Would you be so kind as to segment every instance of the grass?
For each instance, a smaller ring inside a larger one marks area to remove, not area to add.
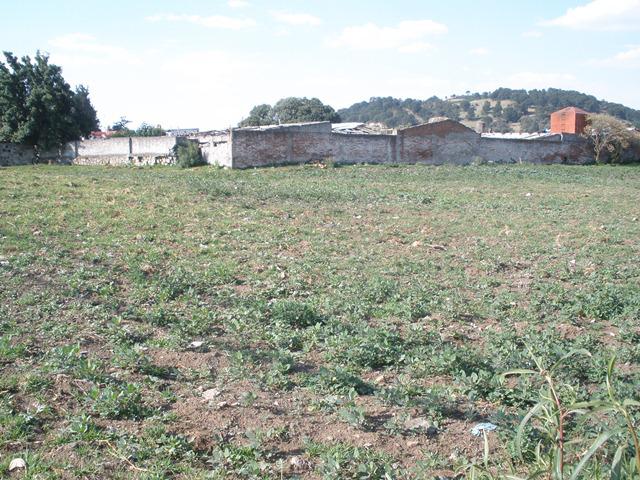
[[[526,414],[540,402],[541,382],[532,375],[502,376],[506,371],[554,364],[577,348],[591,354],[574,356],[553,374],[563,404],[597,405],[614,389],[618,399],[637,399],[640,376],[640,171],[637,167],[489,166],[472,167],[366,166],[321,169],[313,166],[239,171],[212,169],[63,167],[45,166],[0,169],[0,478],[14,457],[25,458],[28,467],[22,478],[260,478],[387,479],[495,475],[511,470],[524,477],[547,456],[534,454],[536,442],[549,433],[535,416],[522,426]],[[626,426],[639,420],[631,403],[621,424],[610,412],[594,413],[601,422],[568,420],[563,433],[591,445],[605,423],[619,429],[582,470],[584,478],[614,478],[609,470]],[[472,426],[488,420],[499,426],[484,439],[470,435]],[[567,448],[566,463],[577,463],[581,454]],[[616,375],[607,374],[613,354],[617,355]]]

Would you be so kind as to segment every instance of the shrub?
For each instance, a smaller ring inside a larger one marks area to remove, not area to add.
[[[298,328],[304,328],[318,324],[323,322],[323,317],[317,312],[313,306],[306,303],[294,301],[280,301],[274,305],[271,313],[273,322],[285,324]]]
[[[185,144],[176,146],[176,158],[177,156],[176,164],[182,168],[189,168],[206,164],[203,158],[199,147],[197,143],[189,141]]]

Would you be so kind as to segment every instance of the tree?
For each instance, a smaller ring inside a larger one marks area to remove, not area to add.
[[[88,137],[91,132],[100,128],[100,122],[98,122],[98,115],[89,98],[89,90],[83,85],[78,85],[74,96],[73,97],[73,110],[76,121],[76,126],[78,130],[78,135],[82,137]]]
[[[335,123],[340,122],[340,117],[331,106],[325,105],[317,98],[306,99],[308,98],[289,97],[278,101],[273,108],[274,117],[279,124],[286,123],[311,122],[318,121],[329,121]]]
[[[491,110],[491,105],[489,101],[487,100],[483,103],[482,110],[482,114],[486,116],[490,114]]]
[[[117,131],[118,132],[128,130],[128,129],[127,125],[132,122],[128,120],[123,116],[121,116],[119,120],[113,123],[113,124],[109,129],[113,131]]]
[[[332,107],[324,104],[317,98],[310,98],[289,97],[280,100],[272,107],[267,104],[259,105],[254,107],[247,118],[240,122],[239,126],[243,127],[248,126],[258,126],[262,125],[325,121],[330,121],[334,123],[340,122],[340,117]]]
[[[266,104],[262,104],[254,107],[250,112],[248,117],[240,122],[239,127],[253,126],[258,126],[274,124],[276,123],[271,105]]]
[[[499,117],[501,117],[503,114],[503,108],[501,102],[502,101],[497,101],[497,102],[493,109],[494,116]]]
[[[615,118],[605,114],[592,114],[587,117],[587,123],[583,135],[591,141],[594,150],[596,163],[602,163],[602,153],[607,152],[610,156],[612,162],[620,161],[623,151],[629,147],[633,139],[633,135],[629,130],[627,125],[623,122]]]
[[[534,133],[539,132],[543,130],[540,125],[540,123],[536,117],[532,115],[522,116],[519,120],[521,132]]]
[[[503,110],[502,114],[502,118],[503,117],[505,121],[510,122],[510,123],[517,122],[520,116],[519,112],[513,107],[513,106],[509,105]]]
[[[159,136],[164,136],[166,132],[164,130],[160,125],[155,126],[155,127],[144,122],[134,131],[132,136],[144,137]]]
[[[4,52],[6,63],[0,62],[0,141],[20,143],[33,146],[40,150],[47,150],[58,147],[69,141],[77,139],[98,126],[95,110],[91,104],[86,87],[81,86],[74,92],[64,80],[61,67],[49,63],[48,55],[37,53],[33,60],[28,55],[19,59],[8,52]]]
[[[494,132],[503,133],[507,133],[512,131],[512,130],[509,124],[503,119],[501,118],[497,118],[499,119],[494,120],[491,126],[491,128]]]

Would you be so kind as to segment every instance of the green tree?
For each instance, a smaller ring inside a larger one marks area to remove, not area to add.
[[[502,101],[497,101],[497,102],[493,108],[493,112],[495,117],[501,117],[503,114],[503,108],[501,102]]]
[[[75,118],[75,122],[79,136],[88,137],[92,131],[99,129],[99,122],[97,118],[97,113],[89,98],[89,91],[85,86],[79,85],[76,89],[73,98],[73,114]]]
[[[532,115],[522,116],[519,120],[521,132],[534,133],[542,131],[540,123],[536,117]]]
[[[499,119],[494,120],[491,126],[491,128],[494,132],[503,133],[507,133],[512,131],[509,124],[503,119],[501,118],[497,118]]]
[[[113,131],[120,132],[124,131],[129,130],[127,126],[127,125],[132,122],[130,121],[123,116],[121,116],[119,120],[113,123],[113,124],[109,129]]]
[[[47,55],[37,53],[33,60],[26,55],[20,59],[8,52],[4,53],[6,63],[0,62],[0,141],[20,143],[33,146],[40,150],[47,150],[58,147],[87,133],[98,126],[95,110],[91,105],[86,87],[80,87],[74,92],[62,76],[62,69],[58,66],[51,64]]]
[[[155,136],[162,136],[166,133],[159,124],[155,127],[144,122],[134,131],[132,136],[146,137]]]
[[[311,98],[311,99],[295,97],[290,97],[279,100],[274,106],[273,111],[274,117],[277,122],[281,124],[303,122],[326,121],[330,121],[335,123],[340,122],[340,117],[331,106],[325,105],[317,98]]]
[[[491,105],[489,101],[487,100],[483,103],[482,108],[482,114],[485,116],[489,115],[491,112]]]
[[[510,122],[510,123],[517,122],[520,116],[520,114],[513,106],[509,105],[503,110],[502,114],[502,118],[503,117],[505,121]]]
[[[250,112],[248,117],[241,121],[239,125],[240,127],[253,126],[258,126],[275,124],[276,122],[274,115],[272,106],[267,104],[262,104],[254,107]]]

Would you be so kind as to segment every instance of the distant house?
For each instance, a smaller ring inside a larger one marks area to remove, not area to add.
[[[92,131],[89,136],[89,139],[106,139],[111,137],[117,132],[108,130],[106,131]]]
[[[567,107],[551,114],[550,129],[551,133],[562,133],[579,134],[583,133],[587,123],[587,117],[590,113],[576,107]]]
[[[197,128],[184,128],[182,129],[172,129],[166,130],[166,135],[169,136],[181,137],[184,136],[195,135],[199,133],[199,129]]]

